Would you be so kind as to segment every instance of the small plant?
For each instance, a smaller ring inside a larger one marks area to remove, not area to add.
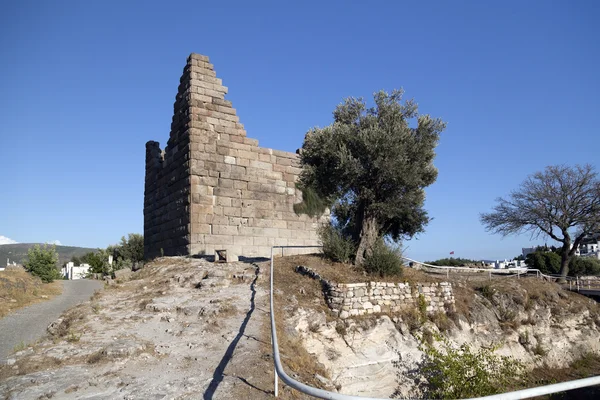
[[[308,327],[309,331],[313,333],[317,333],[318,332],[320,328],[320,324],[318,322],[314,321],[312,322],[310,322]]]
[[[342,321],[338,321],[335,328],[337,333],[341,336],[343,337],[347,335],[347,328],[346,324]]]
[[[527,345],[531,344],[529,333],[527,330],[526,331],[519,334],[519,343],[524,346],[529,346]]]
[[[102,307],[97,303],[93,303],[91,306],[91,308],[94,313],[95,314],[99,314],[100,311]]]
[[[508,328],[517,329],[520,325],[520,321],[517,320],[517,313],[513,310],[503,307],[501,307],[498,312],[498,317],[500,324],[503,329],[510,329]]]
[[[416,308],[407,308],[401,312],[401,319],[407,326],[410,332],[414,332],[422,326],[424,320],[423,319],[419,312]]]
[[[81,337],[80,333],[79,335],[73,331],[69,331],[68,335],[66,337],[66,341],[70,343],[72,343],[79,342]]]
[[[13,351],[15,353],[23,350],[28,347],[27,346],[24,341],[21,341],[20,343],[14,346]]]
[[[480,286],[479,290],[481,293],[481,295],[490,301],[492,301],[495,291],[492,287],[488,285],[485,285],[481,287]]]
[[[436,312],[436,313],[430,316],[430,320],[437,326],[439,330],[443,332],[447,332],[451,330],[453,326],[453,325],[449,317],[443,312]]]
[[[426,300],[423,294],[420,293],[417,299],[417,305],[421,321],[425,321],[427,318],[427,307],[428,305]]]
[[[319,227],[318,234],[322,242],[323,248],[323,255],[329,259],[336,262],[350,263],[356,251],[355,245],[351,239],[344,237],[340,231],[330,224]]]
[[[378,240],[373,250],[372,254],[366,257],[364,262],[363,267],[368,274],[375,275],[382,277],[391,276],[398,276],[402,274],[402,268],[401,253],[399,248],[392,248],[385,244],[383,240]]]
[[[505,392],[507,388],[513,387],[521,381],[524,368],[523,364],[511,357],[501,356],[495,354],[496,347],[474,350],[466,343],[455,349],[447,339],[439,335],[433,334],[433,338],[439,344],[435,346],[430,345],[423,339],[420,349],[426,354],[419,372],[427,379],[424,388],[426,398],[447,399],[465,398],[489,395]]]

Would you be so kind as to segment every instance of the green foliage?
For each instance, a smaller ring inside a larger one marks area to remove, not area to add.
[[[318,233],[323,245],[323,253],[326,258],[336,262],[349,263],[352,259],[356,250],[356,247],[352,240],[343,236],[342,232],[331,224],[320,226]]]
[[[42,281],[47,283],[60,278],[60,273],[57,266],[58,260],[58,255],[54,246],[44,245],[43,247],[39,245],[36,245],[29,249],[27,255],[28,259],[25,263],[25,269],[33,275],[38,276]]]
[[[428,261],[425,263],[438,266],[450,266],[454,267],[459,266],[463,266],[476,264],[481,265],[481,262],[473,260],[461,258],[455,258],[451,257],[449,258],[445,258],[434,261]]]
[[[417,299],[417,306],[421,320],[424,321],[427,319],[427,302],[423,294],[420,293]]]
[[[528,268],[539,269],[542,273],[549,274],[558,274],[560,270],[561,266],[561,257],[556,252],[550,251],[544,251],[541,249],[537,249],[535,252],[528,254],[525,261]]]
[[[575,257],[570,261],[569,268],[569,276],[581,276],[600,275],[600,260],[594,258],[588,257]]]
[[[466,398],[490,395],[504,392],[509,388],[515,386],[515,382],[521,381],[524,365],[513,358],[494,354],[494,348],[482,348],[476,351],[466,343],[455,349],[446,338],[435,335],[438,345],[434,346],[426,344],[421,345],[421,349],[426,355],[420,371],[428,381],[425,398],[447,399]]]
[[[368,108],[362,99],[348,98],[334,110],[334,123],[322,129],[315,127],[306,134],[301,153],[302,172],[299,184],[309,196],[308,187],[315,193],[314,199],[323,199],[324,204],[331,206],[333,216],[343,229],[345,237],[351,237],[357,245],[356,262],[360,264],[366,255],[371,254],[378,237],[388,237],[395,241],[421,233],[430,219],[423,208],[424,198],[424,188],[432,184],[437,176],[437,169],[433,166],[434,150],[446,123],[426,115],[419,115],[416,102],[409,100],[402,103],[403,91],[397,89],[391,93],[381,91],[374,94],[375,107]],[[416,127],[410,126],[416,118]]]
[[[492,301],[495,291],[491,286],[487,285],[484,285],[480,287],[477,290],[481,292],[482,296],[489,300],[490,301]]]
[[[119,245],[113,247],[113,256],[116,261],[123,260],[127,260],[133,263],[136,262],[142,262],[144,259],[144,240],[143,235],[134,233],[130,233],[127,238],[122,237]]]
[[[90,265],[90,272],[95,273],[100,273],[106,275],[110,273],[110,266],[108,263],[108,257],[105,250],[100,249],[94,252],[89,252],[79,258],[80,264],[86,264]],[[76,262],[72,260],[74,263]]]
[[[376,243],[376,244],[371,254],[366,257],[363,266],[364,270],[369,274],[381,277],[402,275],[402,269],[401,252],[399,248],[392,248],[386,244],[381,238]]]
[[[135,263],[142,262],[144,257],[143,235],[139,234],[128,234],[128,238],[122,237],[120,244],[108,246],[106,249],[97,249],[96,251],[90,252],[78,257],[72,257],[71,260],[75,265],[86,264],[90,264],[90,272],[95,273],[100,273],[104,275],[110,275],[115,270],[130,267]],[[112,266],[108,263],[110,254],[114,257]]]
[[[317,217],[323,214],[327,207],[327,203],[325,199],[321,198],[315,190],[311,187],[300,187],[303,197],[303,201],[293,206],[296,214],[306,214],[312,217]]]

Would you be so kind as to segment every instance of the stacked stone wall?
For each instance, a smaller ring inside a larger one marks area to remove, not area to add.
[[[419,298],[422,296],[428,314],[453,311],[456,306],[451,283],[447,282],[431,283],[419,283],[411,285],[407,283],[385,282],[337,283],[324,279],[316,272],[304,266],[297,266],[296,271],[302,274],[307,275],[321,282],[326,300],[333,313],[343,319],[353,316],[384,313],[391,314],[399,312],[408,307],[419,307]]]
[[[250,257],[269,256],[271,246],[313,246],[319,244],[316,232],[320,220],[293,212],[293,205],[303,199],[295,184],[301,171],[297,154],[259,147],[256,139],[248,138],[232,104],[224,98],[228,90],[217,76],[207,56],[191,54],[183,72],[175,105],[171,136],[163,157],[157,142],[147,143],[145,214],[145,253],[148,258],[161,254],[173,255],[184,250],[182,254],[214,254],[214,250],[227,250],[228,257],[234,259],[239,255]],[[295,253],[306,253],[312,250],[296,250]]]

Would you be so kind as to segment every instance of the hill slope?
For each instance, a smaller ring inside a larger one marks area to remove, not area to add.
[[[0,266],[5,266],[7,258],[9,258],[11,263],[15,261],[22,264],[27,258],[27,252],[29,248],[33,247],[36,243],[19,243],[17,244],[8,244],[0,245]],[[73,256],[80,256],[89,252],[98,250],[93,248],[87,248],[71,246],[56,246],[56,250],[59,256],[59,264],[61,265],[65,262],[69,261]]]

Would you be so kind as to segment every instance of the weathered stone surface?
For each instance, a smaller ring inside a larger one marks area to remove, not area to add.
[[[163,152],[157,142],[148,142],[146,146],[146,172],[144,206],[144,252],[148,258],[162,255],[211,254],[216,246],[225,247],[244,242],[239,255],[254,256],[269,256],[271,245],[317,245],[318,220],[294,214],[293,205],[301,201],[301,193],[294,188],[300,172],[297,154],[272,149],[260,148],[257,140],[248,138],[230,102],[223,99],[227,89],[216,76],[213,65],[208,62],[208,57],[192,53],[184,69],[175,103],[170,138]],[[234,217],[239,219],[216,224],[225,226],[211,228],[211,218],[220,216]],[[231,236],[262,238],[251,243],[230,239]],[[246,226],[264,228],[260,231],[239,229]],[[240,218],[253,218],[251,225],[241,222]],[[291,243],[288,238],[297,239]]]

